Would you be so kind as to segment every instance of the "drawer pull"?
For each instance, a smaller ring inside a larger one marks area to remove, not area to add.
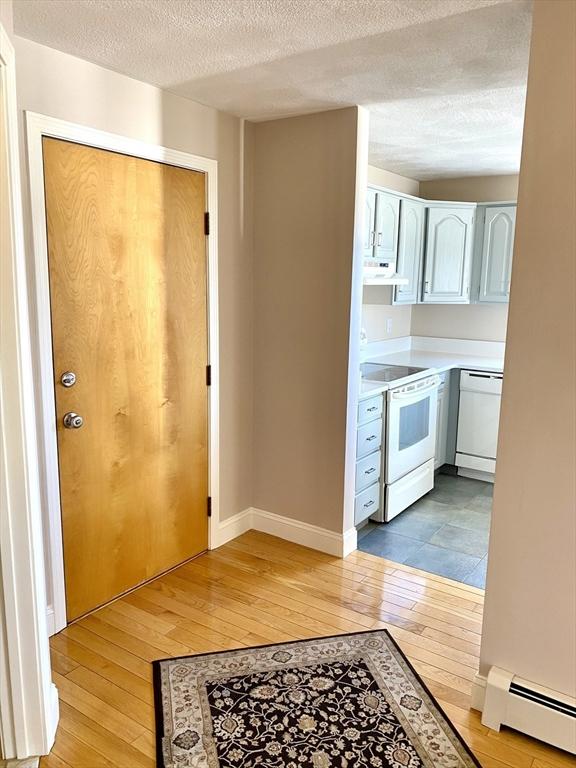
[[[374,440],[377,439],[378,436],[377,435],[373,435],[371,436],[366,438],[366,442],[369,442]]]
[[[375,469],[377,468],[373,467],[365,471],[365,475],[368,475],[373,473],[377,470]]]
[[[369,507],[375,503],[374,500],[370,500],[367,502],[363,504],[364,508],[368,508]]]
[[[367,409],[367,412],[372,412],[378,410],[378,407],[376,406],[372,406]]]

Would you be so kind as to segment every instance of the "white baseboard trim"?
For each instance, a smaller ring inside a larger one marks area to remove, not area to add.
[[[216,540],[211,544],[211,548],[217,548],[250,530],[255,530],[338,557],[345,557],[357,548],[357,533],[354,527],[343,533],[334,532],[307,523],[282,516],[263,510],[255,508],[249,508],[225,520],[220,523]]]
[[[6,760],[0,759],[0,768],[38,768],[39,764],[39,757],[33,757],[20,760],[16,759]]]
[[[471,708],[478,711],[482,712],[484,708],[484,703],[486,691],[486,677],[477,672],[473,682],[473,686],[471,696]]]
[[[47,610],[47,623],[48,635],[49,637],[53,636],[56,632],[55,621],[55,614],[53,605],[48,605]]]
[[[252,509],[248,508],[224,520],[220,521],[214,541],[210,541],[210,548],[215,549],[225,544],[252,529]]]
[[[353,527],[345,531],[343,535],[343,540],[342,553],[341,557],[345,558],[346,556],[350,554],[357,549],[357,529]]]

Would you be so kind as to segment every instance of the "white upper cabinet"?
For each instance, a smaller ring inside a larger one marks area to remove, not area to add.
[[[374,249],[376,238],[375,227],[376,223],[376,190],[368,188],[366,192],[365,203],[364,225],[363,242],[363,257],[366,259],[374,259]]]
[[[398,246],[398,237],[400,213],[400,198],[385,193],[377,192],[376,196],[375,239],[375,243],[374,258],[379,262],[395,262],[397,258]]]
[[[428,212],[427,235],[424,277],[424,287],[422,298],[423,303],[470,303],[470,289],[474,218],[475,206],[466,207],[430,206]]]
[[[408,285],[395,286],[393,304],[417,304],[419,294],[425,227],[425,204],[420,202],[402,198],[400,208],[400,218],[397,269],[396,270],[400,276],[408,279]]]
[[[486,207],[485,213],[480,274],[480,281],[478,301],[483,303],[508,302],[509,295],[515,225],[516,206]]]

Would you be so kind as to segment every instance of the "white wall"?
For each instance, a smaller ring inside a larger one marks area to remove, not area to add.
[[[250,209],[244,198],[244,126],[241,120],[44,46],[16,37],[18,104],[22,118],[22,110],[29,110],[137,139],[212,158],[219,160],[219,249],[221,418],[220,437],[221,517],[226,518],[252,505],[252,258],[250,236]],[[28,256],[32,253],[25,138],[22,130],[21,141],[25,216]]]
[[[576,112],[576,3],[559,0],[537,0],[534,6],[533,25],[517,217],[508,338],[502,406],[481,657],[481,672],[485,674],[493,664],[567,695],[576,696],[576,219],[576,144],[573,125]]]

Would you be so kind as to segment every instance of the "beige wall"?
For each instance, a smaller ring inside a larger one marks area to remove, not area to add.
[[[362,326],[366,331],[369,342],[385,340],[410,335],[410,327],[412,310],[412,306],[397,307],[392,305],[392,288],[384,286],[366,286],[363,293]],[[416,180],[368,165],[368,183],[384,187],[405,194],[418,196],[420,183]],[[391,332],[387,332],[387,320],[392,320]]]
[[[440,305],[430,306],[418,305],[413,308],[412,317],[412,335],[497,341],[506,341],[508,305],[475,305],[453,306]],[[424,181],[420,183],[420,191],[422,198],[431,199],[476,202],[491,202],[517,199],[518,183],[518,175],[470,177]]]
[[[13,9],[12,2],[7,0],[0,0],[0,23],[4,28],[9,37],[11,38],[13,34]]]
[[[472,305],[415,305],[412,312],[411,327],[411,334],[417,336],[495,341],[505,341],[507,324],[508,304],[495,305],[470,304]]]
[[[365,286],[363,292],[362,319],[362,327],[366,332],[368,341],[372,342],[409,336],[411,332],[412,306],[391,306],[391,288],[383,286]],[[391,321],[390,333],[388,331],[387,320]]]
[[[358,108],[346,109],[254,124],[254,206],[257,213],[254,236],[254,393],[255,411],[254,434],[254,507],[342,532],[343,520],[348,358],[355,203]]]
[[[419,196],[420,186],[420,181],[407,177],[369,165],[368,166],[368,183],[371,184],[384,187],[401,193],[415,196]]]
[[[494,664],[527,679],[576,697],[576,298],[576,144],[573,125],[576,108],[576,3],[559,0],[537,0],[534,7],[533,29],[518,206],[506,366],[503,395],[481,658],[483,674]],[[542,268],[543,253],[549,256]]]
[[[518,188],[518,175],[503,175],[499,176],[474,176],[455,178],[431,180],[420,182],[420,196],[427,199],[478,202],[505,201],[517,200]]]
[[[243,125],[240,120],[76,58],[20,38],[15,37],[19,109],[33,111],[141,140],[216,159],[219,163],[219,265],[220,321],[221,431],[220,437],[221,517],[226,517],[250,506],[252,501],[252,363],[251,358],[252,298],[251,250],[248,244],[249,234],[244,223],[250,212],[244,207],[243,172]],[[25,187],[25,214],[29,220],[28,193]],[[24,162],[23,180],[26,185],[27,173]],[[30,227],[26,233],[30,247]]]

